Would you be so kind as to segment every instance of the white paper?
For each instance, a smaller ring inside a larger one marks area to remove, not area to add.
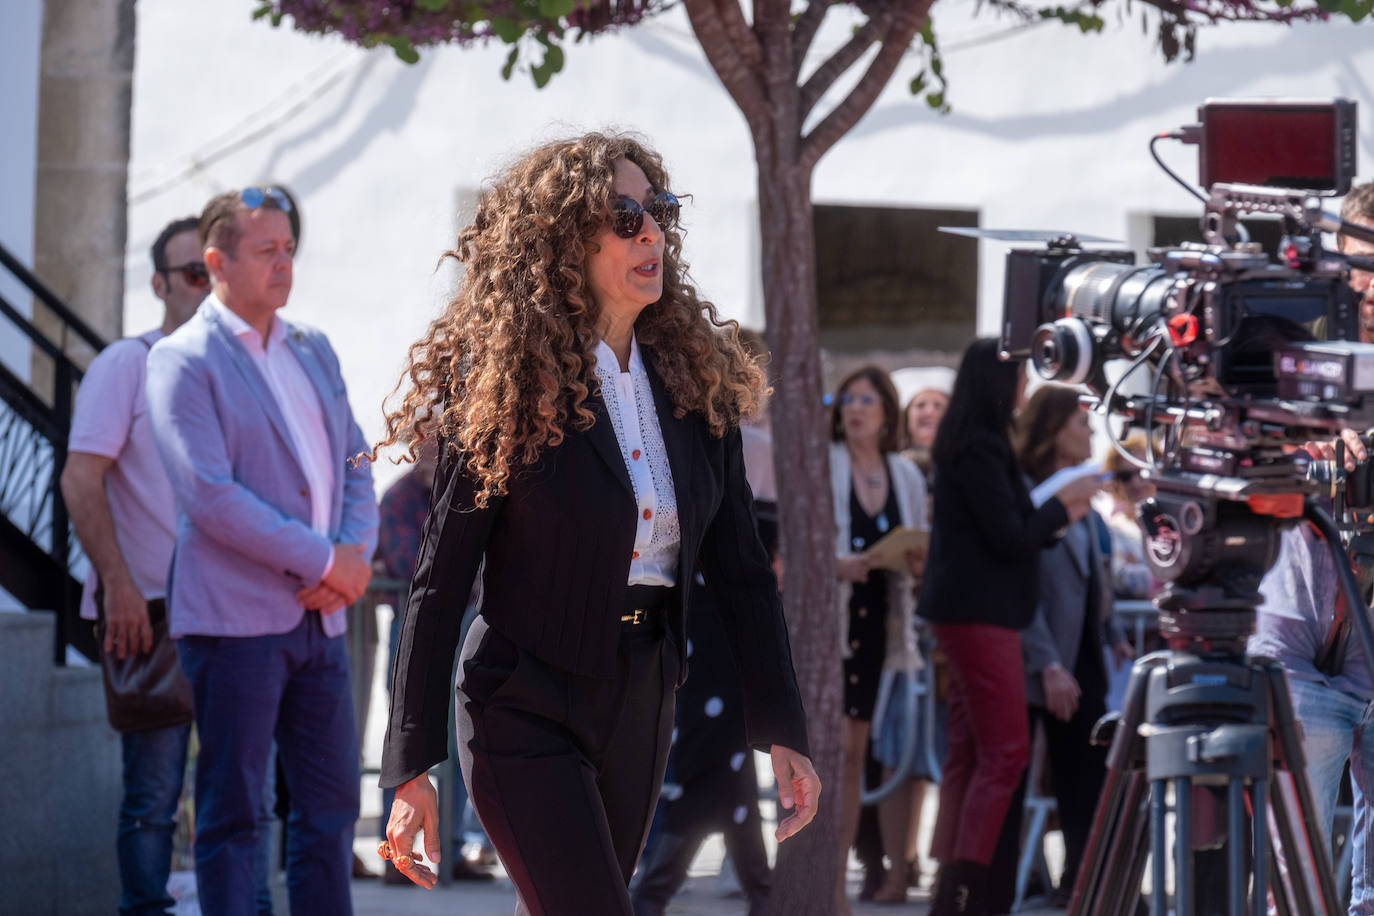
[[[1082,478],[1102,474],[1103,470],[1100,462],[1090,460],[1082,464],[1062,469],[1052,474],[1038,485],[1031,490],[1030,497],[1033,504],[1037,509],[1041,506],[1051,497],[1067,484]]]

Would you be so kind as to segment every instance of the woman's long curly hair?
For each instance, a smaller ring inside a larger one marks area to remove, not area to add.
[[[585,263],[609,217],[615,162],[625,158],[640,167],[655,190],[667,190],[670,184],[660,156],[630,135],[591,133],[577,138],[549,143],[527,154],[499,176],[483,196],[472,224],[459,231],[456,248],[444,254],[466,265],[459,291],[408,352],[408,363],[392,395],[409,384],[399,409],[387,410],[385,436],[370,453],[410,438],[412,460],[416,443],[435,433],[430,420],[438,417],[438,433],[478,483],[477,506],[506,492],[512,474],[536,461],[542,449],[560,445],[568,427],[585,431],[595,419],[585,401],[598,388],[594,372],[600,309],[586,283]],[[678,417],[699,411],[715,437],[758,411],[765,392],[765,374],[739,344],[737,322],[721,320],[713,304],[700,299],[688,279],[677,228],[664,228],[661,298],[641,311],[634,334],[668,389]]]

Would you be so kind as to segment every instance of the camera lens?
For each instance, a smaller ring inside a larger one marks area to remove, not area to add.
[[[1045,379],[1070,384],[1079,384],[1085,381],[1092,366],[1094,343],[1091,331],[1084,321],[1074,318],[1066,318],[1038,327],[1032,340],[1031,359],[1038,373]]]

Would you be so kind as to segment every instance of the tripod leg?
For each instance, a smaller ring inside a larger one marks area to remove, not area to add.
[[[1231,916],[1244,916],[1245,862],[1243,838],[1245,834],[1245,814],[1244,779],[1233,775],[1228,781],[1228,911]],[[1257,879],[1255,883],[1257,891],[1263,886]]]
[[[1185,777],[1173,779],[1175,815],[1174,860],[1175,888],[1175,916],[1193,916],[1193,906],[1192,830],[1192,812],[1191,781]]]
[[[1150,796],[1151,814],[1152,899],[1151,916],[1167,916],[1167,864],[1168,860],[1166,828],[1167,814],[1167,782],[1161,779],[1151,782]]]
[[[1251,790],[1253,810],[1252,820],[1253,860],[1253,916],[1267,916],[1267,896],[1265,892],[1268,885],[1267,875],[1268,825],[1267,803],[1268,799],[1267,780],[1254,780]],[[1243,888],[1232,885],[1233,898],[1240,899],[1243,893]]]
[[[1094,740],[1101,740],[1099,730],[1114,727],[1106,764],[1107,772],[1073,891],[1068,916],[1116,916],[1120,913],[1133,915],[1140,891],[1139,870],[1133,888],[1122,879],[1123,854],[1131,854],[1146,835],[1146,826],[1141,817],[1141,805],[1145,790],[1139,727],[1143,719],[1149,671],[1166,661],[1164,654],[1156,653],[1135,662],[1127,687],[1120,716],[1113,721],[1104,717],[1095,729]]]
[[[1318,862],[1312,854],[1312,845],[1297,831],[1291,807],[1283,796],[1280,781],[1275,779],[1271,788],[1272,796],[1271,810],[1274,818],[1276,838],[1276,856],[1281,855],[1288,878],[1287,889],[1292,899],[1292,909],[1299,913],[1320,916],[1339,916],[1340,910],[1323,904],[1322,880],[1330,884],[1330,875],[1324,864]],[[1280,875],[1276,875],[1274,890],[1277,898],[1284,889]]]
[[[1141,883],[1149,852],[1149,825],[1145,807],[1149,786],[1143,772],[1136,771],[1131,774],[1124,794],[1114,839],[1104,869],[1104,878],[1099,889],[1098,900],[1101,904],[1092,910],[1095,916],[1135,916],[1141,893]]]

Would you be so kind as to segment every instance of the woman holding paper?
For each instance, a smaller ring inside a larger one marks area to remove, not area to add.
[[[985,339],[973,342],[965,353],[934,448],[933,520],[929,560],[919,602],[920,616],[932,622],[934,634],[949,662],[948,741],[932,854],[941,864],[931,916],[979,916],[987,912],[988,867],[1013,793],[1026,765],[1029,747],[1019,632],[1030,623],[1036,608],[1037,562],[1041,549],[1055,540],[1056,532],[1085,515],[1098,484],[1094,476],[1070,482],[1037,508],[1030,499],[1007,432],[1014,407],[1020,400],[1025,379],[1019,364],[999,361],[997,340]]]
[[[860,811],[860,786],[868,740],[883,671],[900,671],[909,677],[921,663],[915,642],[913,581],[922,571],[925,555],[915,531],[925,530],[927,514],[924,478],[913,463],[899,454],[900,410],[895,389],[885,370],[868,365],[849,374],[839,386],[831,414],[831,482],[836,525],[837,611],[847,622],[844,655],[845,764],[843,774],[841,836],[846,846],[853,842]],[[905,900],[906,824],[911,803],[895,792],[879,807],[885,850],[894,863],[887,884],[875,899]]]
[[[1053,787],[1066,846],[1065,865],[1055,897],[1067,904],[1091,824],[1105,772],[1106,749],[1090,744],[1091,728],[1105,712],[1110,683],[1102,650],[1109,645],[1118,666],[1132,657],[1132,650],[1111,618],[1110,574],[1102,548],[1104,526],[1093,511],[1069,525],[1060,540],[1040,552],[1037,603],[1032,622],[1020,635],[1030,727],[1039,722],[1045,733]],[[1016,438],[1020,463],[1033,485],[1062,470],[1081,467],[1092,458],[1092,434],[1086,411],[1080,407],[1076,390],[1049,384],[1036,391],[1018,417]],[[1009,854],[1019,836],[1020,806],[1026,789],[1024,779],[1011,804],[1003,834]],[[1015,855],[1007,855],[1007,879],[998,885],[1014,885]]]

